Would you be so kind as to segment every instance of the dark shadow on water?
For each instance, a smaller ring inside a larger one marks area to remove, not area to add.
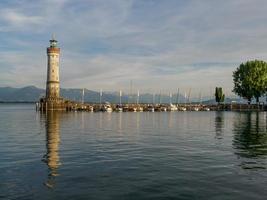
[[[59,176],[58,169],[61,164],[60,161],[59,153],[60,135],[60,117],[62,113],[53,111],[49,111],[51,112],[43,113],[41,117],[45,118],[46,139],[46,153],[43,157],[42,161],[46,163],[48,167],[48,175],[47,180],[44,184],[49,188],[53,188],[55,185],[56,181],[56,177]]]
[[[215,128],[216,138],[218,139],[222,139],[223,137],[224,121],[224,112],[220,111],[216,111],[215,118]]]
[[[253,169],[260,168],[266,168],[266,165],[264,163],[260,163],[260,159],[266,158],[267,154],[267,139],[266,124],[266,120],[265,113],[261,112],[241,112],[235,114],[233,125],[233,146],[235,150],[235,154],[241,159],[242,159],[241,164],[242,168],[248,169],[255,168]]]

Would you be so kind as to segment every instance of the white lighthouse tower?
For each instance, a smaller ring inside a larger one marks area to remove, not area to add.
[[[51,100],[55,100],[60,97],[60,91],[59,72],[59,60],[60,48],[57,47],[57,41],[53,36],[52,39],[50,41],[50,45],[47,49],[47,73],[46,92],[46,98]]]
[[[67,106],[66,104],[66,100],[60,97],[60,91],[59,70],[59,62],[60,48],[57,47],[57,41],[53,36],[50,41],[50,45],[47,49],[47,74],[46,89],[46,93],[45,97],[41,98],[36,108],[42,111],[57,110],[66,110]]]

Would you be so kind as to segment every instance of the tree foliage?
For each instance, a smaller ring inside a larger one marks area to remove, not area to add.
[[[225,96],[225,94],[223,94],[223,91],[221,87],[216,87],[215,90],[215,99],[217,103],[219,103],[224,102]]]
[[[245,63],[240,64],[240,66],[233,72],[233,76],[234,86],[233,92],[242,97],[247,99],[250,104],[252,98],[255,97],[258,103],[259,101],[259,97],[265,94],[267,86],[267,63],[263,61],[255,60],[253,61],[248,61]]]

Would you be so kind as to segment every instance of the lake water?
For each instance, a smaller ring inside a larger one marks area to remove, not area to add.
[[[135,199],[243,199],[267,199],[267,121],[265,112],[211,112],[121,113],[55,113],[42,114],[34,111],[34,106],[30,104],[0,104],[0,199]]]

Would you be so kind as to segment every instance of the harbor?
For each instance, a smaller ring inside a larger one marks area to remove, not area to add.
[[[161,103],[161,96],[159,96],[159,103],[156,103],[154,94],[152,95],[152,99],[150,103],[142,103],[139,98],[140,96],[139,89],[136,96],[136,100],[134,103],[129,101],[126,103],[122,101],[122,90],[119,91],[118,99],[119,99],[117,103],[106,102],[102,97],[102,89],[99,94],[99,99],[98,103],[86,102],[84,100],[84,88],[82,91],[82,101],[75,101],[63,98],[60,95],[59,62],[60,53],[60,49],[57,44],[57,40],[52,36],[49,47],[47,47],[47,70],[46,93],[36,104],[36,111],[76,111],[99,112],[172,112],[179,111],[183,112],[188,111],[266,111],[267,107],[263,103],[251,104],[244,104],[235,102],[227,103],[222,102],[215,100],[220,103],[214,104],[206,104],[202,103],[201,98],[199,102],[191,102],[190,100],[191,88],[188,94],[184,96],[185,102],[180,104],[178,100],[180,94],[178,88],[176,100],[176,104],[172,102],[172,93],[169,94],[169,102]],[[132,81],[131,83],[131,92],[132,90]],[[212,101],[212,94],[210,99]]]
[[[36,102],[36,110],[39,111],[46,112],[44,111],[55,110],[56,107],[57,110],[66,111],[73,111],[96,112],[176,112],[181,111],[179,112],[193,111],[197,112],[198,111],[267,111],[267,106],[263,104],[255,104],[251,105],[243,104],[226,104],[216,105],[194,104],[147,104],[149,103],[131,104],[126,103],[124,104],[112,104],[107,102],[105,103],[85,103],[69,101],[65,101],[55,105],[52,104],[48,106],[47,101],[45,104],[42,102]]]
[[[176,200],[267,200],[267,45],[267,26],[267,1],[259,0],[214,1],[158,0],[93,0],[85,1],[53,0],[41,1],[23,0],[9,1],[0,1],[1,16],[0,93],[0,158],[1,173],[0,200]]]

